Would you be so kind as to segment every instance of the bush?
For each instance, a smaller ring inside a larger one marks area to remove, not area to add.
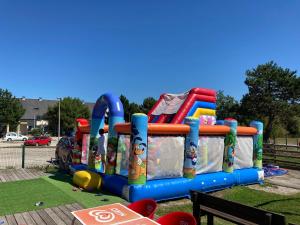
[[[33,136],[39,136],[43,133],[42,132],[41,128],[34,128],[32,129],[30,130],[32,131],[27,132]]]

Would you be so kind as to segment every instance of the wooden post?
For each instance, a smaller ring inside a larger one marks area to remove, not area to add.
[[[25,146],[23,143],[22,150],[22,168],[25,168]]]
[[[200,203],[198,199],[198,193],[194,191],[189,192],[191,193],[191,199],[193,203],[193,215],[196,220],[197,224],[197,225],[201,225],[200,208]]]
[[[207,213],[207,225],[214,225],[214,221],[213,214],[209,213]]]
[[[265,224],[270,225],[272,224],[272,214],[270,213],[266,213],[265,221],[266,219]]]

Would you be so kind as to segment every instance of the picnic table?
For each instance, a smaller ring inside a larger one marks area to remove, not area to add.
[[[101,224],[110,225],[120,225],[118,224],[127,225],[157,225],[158,223],[152,220],[137,213],[125,206],[119,203],[112,204],[85,209],[74,211],[72,212],[73,216],[74,214],[73,225],[76,219],[80,221],[84,225],[97,225]]]

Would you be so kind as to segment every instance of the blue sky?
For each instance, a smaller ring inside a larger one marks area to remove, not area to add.
[[[161,93],[181,93],[193,87],[202,87],[220,90],[239,99],[248,91],[244,83],[246,70],[268,61],[273,60],[281,66],[300,71],[299,55],[300,51],[300,0],[280,1],[276,0],[270,1],[255,0],[241,1],[187,1],[177,0],[129,1],[122,0],[118,1],[28,0],[0,0],[0,88],[7,88],[17,97],[54,99],[67,96],[78,97],[84,101],[93,102],[103,93],[112,92],[117,95],[124,94],[131,101],[141,103],[144,98],[150,96],[158,98]]]

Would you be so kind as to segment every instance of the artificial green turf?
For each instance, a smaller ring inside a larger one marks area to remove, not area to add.
[[[19,181],[0,183],[0,215],[12,214],[17,212],[21,212],[34,210],[42,208],[51,207],[63,204],[73,203],[75,200],[56,187],[52,185],[44,179],[40,178],[39,179]],[[35,206],[35,203],[41,201],[45,204],[39,207]]]
[[[80,189],[73,190],[74,186],[72,184],[72,176],[65,174],[56,173],[48,177],[43,177],[36,179],[10,182],[0,183],[0,215],[15,214],[13,213],[35,210],[78,202],[81,205],[86,208],[91,207],[118,202],[124,202],[124,200],[118,197],[105,193],[105,194],[98,191],[92,192],[81,191]],[[35,206],[35,202],[43,202],[43,206]]]

